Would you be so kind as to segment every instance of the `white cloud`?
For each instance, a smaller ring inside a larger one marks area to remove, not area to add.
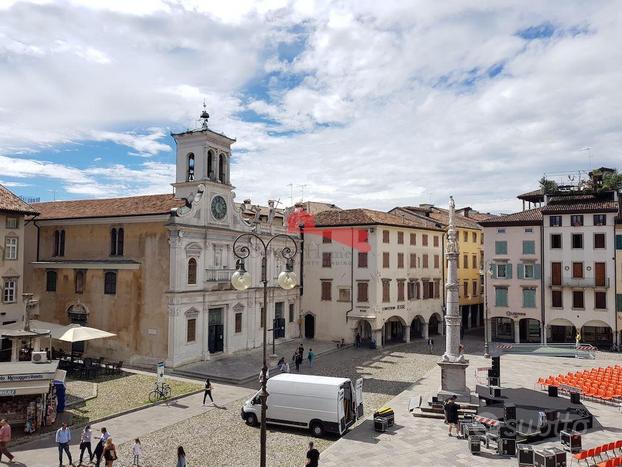
[[[459,203],[485,210],[508,211],[518,207],[514,195],[534,188],[541,173],[588,168],[588,155],[579,149],[590,145],[594,165],[619,165],[622,58],[622,21],[616,1],[540,3],[526,7],[522,1],[495,2],[361,1],[355,3],[318,1],[167,2],[88,1],[41,4],[21,3],[0,7],[0,89],[4,89],[0,113],[0,154],[13,154],[83,139],[114,142],[132,148],[127,160],[113,167],[103,154],[100,168],[81,169],[18,158],[0,159],[0,165],[11,164],[6,177],[55,176],[73,192],[92,196],[170,190],[174,167],[155,161],[170,149],[162,140],[169,128],[195,127],[202,100],[206,97],[211,127],[238,139],[232,177],[239,197],[290,199],[287,184],[306,185],[304,197],[328,200],[345,207],[364,206],[389,209],[395,205],[432,201],[445,204],[450,191]],[[547,23],[557,30],[550,38],[528,41],[516,35],[517,31]],[[238,113],[249,109],[270,121],[245,122]],[[282,49],[294,50],[282,57]]]

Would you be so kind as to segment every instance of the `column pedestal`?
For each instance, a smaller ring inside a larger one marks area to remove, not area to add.
[[[382,347],[382,338],[383,330],[381,329],[373,331],[372,332],[373,336],[375,341],[376,341],[376,345],[377,349],[383,348]]]
[[[439,392],[439,398],[445,399],[452,395],[458,396],[458,401],[470,402],[471,398],[471,394],[469,389],[466,384],[466,369],[469,365],[469,361],[459,362],[441,362],[443,361],[437,363],[441,368],[441,386]]]
[[[405,337],[405,342],[408,343],[410,342],[410,331],[411,327],[409,326],[405,326],[404,329],[404,334],[405,332],[404,339]]]

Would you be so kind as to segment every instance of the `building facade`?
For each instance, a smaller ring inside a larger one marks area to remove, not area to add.
[[[25,216],[30,216],[36,213],[35,209],[23,201],[4,186],[0,185],[0,277],[0,325],[11,324],[22,319],[25,308],[22,294],[29,291],[24,282],[24,260],[25,244],[24,240]],[[3,338],[0,342],[0,361],[9,361],[11,356],[11,341]]]
[[[482,222],[484,229],[484,263],[483,268],[486,287],[486,305],[488,309],[488,322],[486,328],[489,340],[512,342],[541,342],[542,307],[541,214],[540,209],[532,209],[505,216],[501,216]]]
[[[414,338],[425,338],[442,333],[443,256],[443,230],[423,221],[412,221],[386,213],[364,209],[319,212],[315,217],[315,227],[311,230],[305,229],[304,274],[302,302],[305,336],[328,340],[353,342],[358,333],[363,341],[374,340],[378,347],[394,342],[407,342]]]
[[[295,247],[281,238],[273,243],[268,254],[269,306],[264,311],[259,250],[246,238],[238,243],[250,246],[251,254],[245,264],[253,279],[252,287],[244,291],[233,290],[230,282],[236,263],[233,251],[234,241],[242,234],[255,233],[264,240],[274,234],[286,232],[282,214],[273,206],[264,209],[246,202],[237,205],[230,179],[231,144],[235,141],[208,128],[206,116],[202,128],[173,135],[177,146],[177,168],[174,195],[155,195],[113,199],[58,202],[37,204],[41,215],[34,219],[29,230],[33,245],[28,277],[33,290],[39,297],[39,312],[42,320],[61,323],[75,322],[117,333],[115,338],[88,342],[82,350],[89,354],[120,360],[136,365],[151,365],[162,360],[173,367],[258,347],[262,344],[261,316],[265,311],[270,329],[278,322],[277,339],[287,339],[299,336],[299,289],[282,290],[275,281],[285,264],[279,253],[284,246]]]
[[[483,230],[478,221],[491,216],[481,214],[468,207],[456,210],[455,218],[458,244],[460,253],[458,263],[459,303],[462,320],[462,328],[466,329],[481,326],[484,318],[483,307],[484,298],[483,289],[482,263],[483,259]],[[409,219],[424,219],[447,231],[449,219],[448,210],[428,204],[423,204],[417,207],[408,206],[391,209],[390,213]],[[445,260],[445,278],[447,273],[447,264]]]
[[[519,342],[535,342],[538,328],[540,341],[555,343],[574,343],[578,340],[604,348],[620,344],[620,326],[616,304],[617,271],[616,220],[620,210],[618,195],[615,191],[604,192],[567,189],[536,198],[534,192],[530,193],[530,202],[540,207],[482,222],[485,232],[485,260],[490,266],[487,294],[490,323],[489,329],[491,339]]]
[[[616,217],[615,234],[615,259],[616,267],[615,265],[616,287],[616,305],[617,325],[618,345],[622,345],[622,214],[620,214]]]

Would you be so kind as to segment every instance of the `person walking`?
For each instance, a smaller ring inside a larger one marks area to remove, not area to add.
[[[69,448],[69,444],[71,440],[71,431],[67,428],[67,424],[63,423],[61,427],[56,432],[55,440],[58,446],[59,458],[59,466],[63,466],[63,451],[66,453],[69,461],[69,465],[73,465],[72,458]]]
[[[93,457],[92,448],[91,444],[92,434],[91,425],[86,425],[83,430],[81,434],[80,441],[80,456],[79,465],[83,465],[83,458],[85,450],[88,450],[89,458],[89,462]]]
[[[303,359],[303,354],[302,352],[298,352],[298,353],[296,356],[296,361],[295,359],[297,373],[298,372],[300,372],[300,367],[302,363]]]
[[[304,355],[304,348],[302,343],[301,342],[298,348],[298,352],[300,355]]]
[[[134,444],[132,448],[133,460],[133,465],[139,466],[140,457],[142,453],[142,447],[139,438],[134,439]]]
[[[361,340],[361,336],[359,332],[358,331],[355,337],[355,342],[356,348],[360,348]]]
[[[445,420],[448,425],[448,436],[452,437],[452,428],[455,428],[457,437],[459,435],[458,426],[458,413],[460,406],[455,402],[457,398],[457,395],[452,395],[446,402],[444,406]]]
[[[313,362],[315,358],[315,354],[311,348],[310,347],[308,354],[308,360],[310,368],[313,368]]]
[[[2,455],[5,455],[8,459],[9,464],[14,462],[14,456],[8,451],[7,445],[11,440],[12,436],[11,427],[5,419],[0,419],[0,461],[2,461]]]
[[[309,442],[309,449],[306,454],[306,462],[305,466],[308,467],[318,467],[319,463],[320,454],[318,450],[314,448],[314,444],[313,442]]]
[[[212,386],[209,378],[207,378],[205,382],[204,393],[203,401],[203,405],[205,405],[206,399],[208,395],[213,405],[214,401],[212,395]]]
[[[105,462],[106,467],[112,467],[115,460],[117,460],[116,446],[115,446],[111,437],[108,437],[104,445],[103,451],[103,455]]]
[[[178,446],[177,453],[177,458],[178,458],[177,462],[176,467],[185,467],[187,466],[186,461],[186,454],[183,447],[182,446]]]
[[[102,454],[103,454],[104,446],[108,438],[110,438],[110,434],[105,427],[102,427],[101,430],[102,435],[99,437],[94,437],[99,440],[94,452],[94,457],[96,457],[96,466],[99,467],[100,465]],[[91,458],[92,463],[93,458]]]

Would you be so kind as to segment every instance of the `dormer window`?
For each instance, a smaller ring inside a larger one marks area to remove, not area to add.
[[[193,153],[189,153],[187,156],[187,174],[186,181],[193,181],[195,178],[195,157]]]

